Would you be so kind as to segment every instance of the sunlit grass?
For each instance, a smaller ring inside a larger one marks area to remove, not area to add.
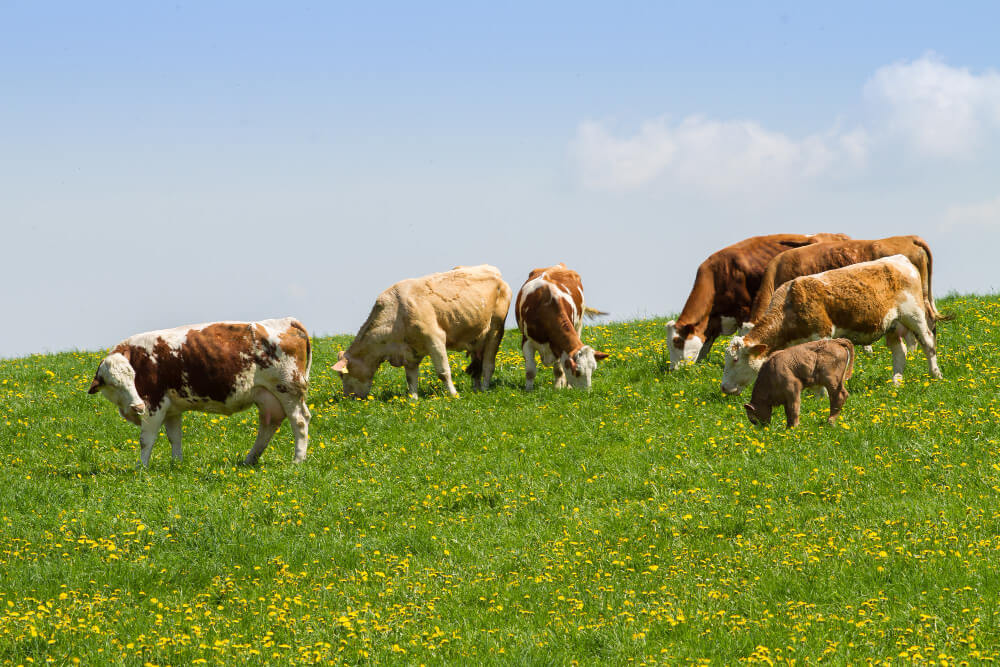
[[[741,398],[720,395],[721,344],[705,364],[667,374],[662,320],[585,328],[584,341],[613,355],[598,368],[592,392],[552,391],[551,369],[540,370],[537,390],[526,394],[517,334],[505,336],[495,389],[475,395],[466,376],[458,377],[459,399],[449,399],[426,363],[418,402],[407,399],[402,369],[382,368],[369,401],[344,400],[330,367],[348,338],[314,340],[311,443],[307,463],[293,466],[291,432],[284,426],[255,470],[237,466],[254,439],[256,414],[185,416],[185,462],[174,465],[162,435],[148,471],[137,470],[138,434],[105,400],[85,393],[102,351],[0,361],[0,659],[4,664],[125,662],[135,664],[359,662],[458,663],[678,662],[923,660],[948,663],[1000,658],[998,555],[1000,551],[1000,297],[957,297],[938,304],[959,317],[941,326],[939,354],[945,381],[930,381],[922,353],[910,355],[903,388],[891,387],[890,355],[881,343],[873,357],[860,354],[840,426],[826,427],[827,400],[804,397],[801,427],[758,429],[745,420]]]

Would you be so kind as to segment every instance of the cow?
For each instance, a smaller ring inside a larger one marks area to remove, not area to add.
[[[511,290],[496,267],[484,264],[470,267],[457,267],[453,270],[398,282],[379,294],[367,319],[346,351],[341,351],[333,368],[342,378],[344,396],[366,398],[370,392],[375,372],[385,360],[395,367],[404,366],[410,397],[417,399],[419,365],[424,356],[430,356],[438,376],[451,396],[456,396],[446,350],[465,350],[472,360],[466,371],[472,376],[474,390],[488,390],[494,369],[496,356],[504,334],[504,325],[511,299]]]
[[[140,464],[147,467],[160,427],[165,428],[174,459],[181,461],[182,415],[186,410],[230,415],[256,404],[259,418],[257,437],[243,463],[254,466],[286,416],[291,424],[295,445],[294,463],[306,459],[310,414],[306,401],[311,363],[311,346],[308,332],[298,320],[288,317],[254,322],[219,322],[189,325],[137,334],[122,341],[99,364],[88,393],[101,393],[116,406],[124,419],[140,427]]]
[[[856,344],[870,344],[885,335],[893,356],[893,382],[900,385],[906,358],[896,326],[900,324],[914,333],[926,355],[931,377],[942,378],[936,357],[934,328],[936,316],[928,307],[924,297],[920,272],[904,255],[893,256],[857,264],[791,280],[776,290],[766,311],[746,336],[734,336],[727,349],[721,388],[724,393],[737,394],[752,381],[768,356],[797,343],[824,338],[844,337]]]
[[[539,353],[542,363],[553,367],[555,388],[571,387],[589,389],[597,362],[608,357],[606,353],[595,350],[580,340],[584,316],[608,314],[585,306],[582,284],[579,274],[560,263],[554,266],[533,269],[519,291],[515,303],[515,315],[522,338],[521,348],[525,360],[526,376],[526,390],[532,390],[536,374],[535,353]]]
[[[748,320],[743,323],[741,333],[746,334],[767,308],[776,288],[794,278],[899,254],[904,255],[920,271],[924,299],[929,310],[936,318],[941,317],[935,307],[931,288],[932,266],[932,253],[926,241],[917,235],[889,237],[875,240],[848,240],[819,243],[788,250],[777,255],[767,265],[758,291],[754,299]]]
[[[691,292],[678,318],[666,324],[671,369],[706,358],[717,336],[735,333],[737,325],[746,320],[765,269],[773,257],[787,250],[815,243],[849,239],[845,234],[779,234],[751,237],[713,253],[699,265]]]
[[[750,403],[743,404],[748,418],[754,425],[768,425],[771,419],[773,406],[784,405],[787,428],[798,426],[802,390],[806,388],[823,388],[830,398],[830,413],[827,422],[833,426],[849,394],[846,388],[846,381],[853,375],[854,359],[854,346],[848,339],[838,338],[831,340],[820,340],[799,344],[777,352],[764,361],[753,387]]]

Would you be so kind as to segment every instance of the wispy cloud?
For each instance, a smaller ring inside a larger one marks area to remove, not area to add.
[[[1000,128],[1000,74],[991,70],[979,75],[974,74],[967,69],[948,66],[932,53],[911,62],[899,62],[878,69],[866,84],[864,90],[866,98],[874,103],[882,115],[888,131],[919,151],[932,156],[961,157],[972,155],[984,131]]]
[[[964,225],[992,227],[1000,228],[1000,195],[991,200],[973,204],[952,206],[945,213],[943,226],[945,230]]]
[[[635,133],[615,133],[608,123],[590,120],[580,123],[570,148],[584,184],[589,188],[622,192],[655,185],[668,185],[695,188],[708,194],[767,195],[838,174],[852,172],[869,163],[871,154],[902,142],[905,147],[931,159],[974,156],[985,132],[1000,129],[1000,74],[992,70],[977,75],[964,68],[949,67],[932,53],[915,60],[891,64],[876,70],[862,88],[863,98],[869,103],[870,121],[846,131],[837,123],[828,131],[797,138],[750,120],[717,120],[694,114],[675,123],[666,116],[645,121]]]
[[[799,139],[768,129],[753,121],[718,121],[700,116],[690,116],[677,123],[661,118],[645,122],[634,136],[617,137],[602,123],[591,121],[581,123],[570,149],[576,158],[585,184],[592,188],[622,191],[643,187],[663,177],[679,185],[694,187],[711,194],[743,193],[780,188],[818,176],[845,162],[860,163],[866,158],[868,138],[863,130],[844,132],[837,129]]]

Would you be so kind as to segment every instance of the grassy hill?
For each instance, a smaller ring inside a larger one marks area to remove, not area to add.
[[[186,414],[184,463],[174,464],[162,434],[148,471],[137,470],[138,434],[105,399],[85,393],[103,351],[0,360],[0,662],[137,664],[352,662],[546,663],[830,660],[838,663],[915,657],[950,662],[1000,657],[1000,493],[1000,297],[954,297],[938,304],[958,318],[941,326],[939,348],[944,381],[930,381],[922,352],[911,354],[901,389],[890,386],[890,353],[881,343],[872,357],[860,354],[840,426],[826,426],[827,399],[803,398],[802,428],[786,432],[780,408],[770,429],[753,428],[744,416],[741,398],[721,395],[721,345],[703,365],[668,374],[662,321],[653,320],[586,328],[584,340],[613,355],[597,371],[592,392],[553,391],[550,368],[540,372],[540,388],[525,394],[518,336],[509,332],[498,360],[497,387],[477,395],[461,374],[458,399],[448,399],[425,361],[419,401],[408,401],[402,369],[382,368],[369,401],[344,400],[330,367],[349,337],[316,339],[310,400],[313,417],[308,461],[294,467],[290,430],[284,426],[255,470],[237,466],[255,436],[255,410],[230,417]]]

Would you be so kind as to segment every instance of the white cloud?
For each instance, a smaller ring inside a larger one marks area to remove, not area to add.
[[[975,204],[954,206],[950,207],[945,214],[943,229],[947,230],[958,226],[967,225],[991,227],[1000,227],[1000,195],[994,199]]]
[[[828,173],[839,165],[860,163],[866,158],[868,139],[863,129],[846,133],[836,130],[796,140],[782,133],[769,130],[752,121],[716,121],[700,116],[690,116],[673,125],[666,117],[644,122],[634,136],[622,138],[614,136],[602,123],[591,121],[581,123],[570,149],[577,160],[584,183],[589,187],[621,191],[638,188],[664,178],[677,185],[693,187],[711,194],[758,193],[779,189]]]
[[[949,67],[932,53],[911,62],[899,62],[878,69],[865,85],[865,96],[877,105],[876,110],[883,115],[889,132],[901,138],[919,151],[932,156],[960,157],[972,155],[983,132],[987,129],[1000,127],[1000,74],[991,70],[979,75],[973,74],[966,68]]]

